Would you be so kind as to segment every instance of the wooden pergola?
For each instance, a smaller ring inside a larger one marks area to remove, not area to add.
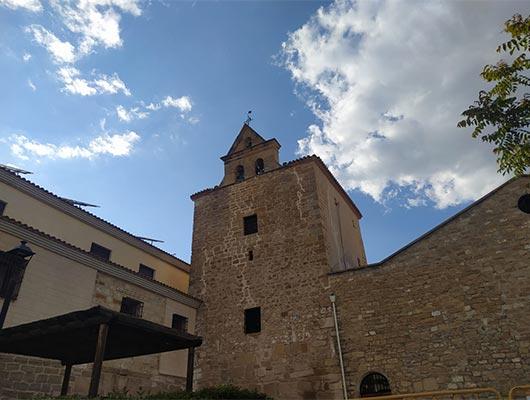
[[[97,397],[103,361],[153,354],[183,349],[188,349],[188,357],[186,390],[192,391],[194,355],[194,349],[202,344],[202,338],[133,316],[99,306],[85,310],[73,312],[0,330],[0,352],[58,360],[65,366],[61,395],[67,395],[72,365],[93,363],[92,373],[88,397]]]

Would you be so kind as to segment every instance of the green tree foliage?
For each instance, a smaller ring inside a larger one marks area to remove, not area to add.
[[[458,123],[457,127],[473,127],[472,136],[494,145],[493,151],[496,155],[500,173],[514,173],[518,175],[523,174],[530,165],[530,95],[528,91],[530,80],[528,73],[530,69],[530,60],[528,56],[530,48],[530,15],[526,19],[517,14],[507,21],[504,29],[512,38],[498,46],[497,53],[505,53],[513,61],[509,62],[501,59],[496,65],[486,65],[481,74],[483,79],[494,84],[493,88],[488,91],[480,91],[477,101],[461,114],[466,118]]]

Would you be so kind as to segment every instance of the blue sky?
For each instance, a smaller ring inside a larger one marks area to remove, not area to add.
[[[319,154],[339,179],[364,214],[361,227],[370,263],[382,259],[507,179],[497,174],[491,150],[455,127],[460,112],[470,105],[483,85],[477,75],[485,63],[496,61],[495,47],[502,38],[502,23],[514,13],[525,11],[523,2],[386,3],[314,2],[138,2],[131,0],[87,0],[80,2],[41,2],[37,0],[0,0],[0,163],[15,165],[35,172],[29,179],[60,195],[102,206],[93,212],[135,234],[165,240],[161,247],[188,261],[190,256],[193,205],[188,195],[221,182],[223,167],[219,157],[226,153],[250,109],[254,113],[253,127],[265,137],[276,137],[282,145],[282,162],[311,153]]]

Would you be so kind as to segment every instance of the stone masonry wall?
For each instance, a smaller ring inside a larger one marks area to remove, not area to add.
[[[230,383],[257,388],[279,398],[336,398],[340,393],[340,370],[334,347],[332,322],[327,291],[322,286],[327,279],[328,268],[316,188],[315,167],[311,162],[283,168],[219,189],[195,199],[194,227],[190,294],[204,301],[198,313],[197,334],[204,337],[203,345],[198,349],[196,375],[200,386],[224,383]],[[261,333],[244,334],[244,309],[261,306]],[[243,231],[243,217],[254,214],[258,216],[258,233],[244,236]],[[249,249],[253,251],[254,259],[248,260]]]
[[[57,396],[60,392],[64,368],[59,362],[37,358],[4,354],[0,354],[0,400],[28,399],[47,394]],[[147,374],[110,366],[104,364],[100,385],[100,393],[108,393],[114,391],[126,391],[132,394],[145,392],[173,391],[184,388],[185,379],[171,376]],[[87,395],[92,368],[88,365],[73,365],[69,389],[69,394]]]
[[[330,287],[336,293],[342,343],[350,396],[359,396],[359,384],[363,376],[370,371],[377,371],[387,375],[394,393],[493,386],[506,394],[510,387],[530,383],[530,215],[522,213],[516,206],[518,198],[525,193],[530,183],[530,178],[522,178],[509,183],[484,201],[381,265],[330,275]]]
[[[336,296],[349,397],[359,396],[359,382],[368,372],[377,371],[388,376],[393,393],[456,388],[493,386],[505,392],[513,385],[529,383],[530,369],[530,217],[516,208],[517,200],[527,189],[529,178],[512,181],[488,198],[382,264],[331,274],[324,238],[326,226],[320,220],[324,205],[318,194],[313,164],[305,161],[196,197],[195,204],[192,267],[190,292],[204,301],[198,315],[198,333],[205,341],[198,351],[196,376],[200,386],[229,382],[264,391],[278,398],[341,398],[340,372],[329,295],[334,292]],[[244,309],[261,306],[262,332],[255,334],[244,334]],[[243,236],[243,216],[258,214],[259,233]],[[254,261],[248,261],[248,250],[254,251]]]
[[[62,370],[60,363],[47,360],[28,357],[11,355],[0,353],[0,400],[23,399],[31,398],[36,395],[45,393],[56,394],[60,393]]]

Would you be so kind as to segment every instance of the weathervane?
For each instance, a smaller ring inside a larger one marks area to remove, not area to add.
[[[252,112],[251,110],[247,112],[247,118],[245,122],[246,125],[250,125],[251,120],[252,122],[252,118],[251,116]]]

